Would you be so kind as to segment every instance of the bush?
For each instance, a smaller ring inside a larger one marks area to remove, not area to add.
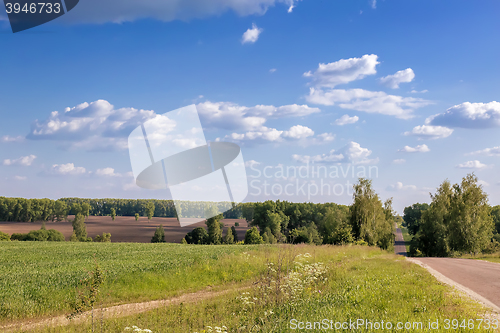
[[[135,213],[135,221],[138,221],[140,216],[138,213]]]
[[[111,234],[109,233],[102,233],[104,234],[95,236],[94,241],[95,242],[111,242]]]
[[[151,240],[151,243],[160,243],[165,242],[165,237],[163,225],[161,225],[157,227],[153,236]]]
[[[13,233],[10,238],[12,240],[23,241],[27,240],[26,239],[27,234],[19,233]]]
[[[185,239],[188,244],[208,244],[209,240],[209,236],[207,230],[202,227],[198,227],[186,234]]]
[[[48,232],[48,237],[47,241],[65,241],[65,239],[64,235],[60,232],[54,229],[50,229],[46,232]]]
[[[252,228],[246,231],[245,237],[244,244],[261,244],[264,242],[262,237],[259,233],[258,229],[256,227],[252,227]]]
[[[11,236],[8,234],[4,233],[0,231],[0,241],[9,241],[11,240]]]
[[[48,231],[43,229],[39,229],[41,230],[33,230],[28,233],[25,240],[28,241],[47,241],[49,236]]]
[[[11,235],[10,239],[20,241],[65,241],[64,235],[60,232],[54,229],[47,230],[43,229],[38,230],[33,230],[26,234],[19,233],[15,233]]]
[[[235,222],[235,224],[234,224],[236,227],[239,226],[239,222]]]

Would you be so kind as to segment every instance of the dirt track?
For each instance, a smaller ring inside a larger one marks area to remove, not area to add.
[[[251,286],[244,286],[234,289],[230,288],[220,291],[211,291],[210,288],[198,292],[180,295],[180,296],[162,300],[119,305],[101,309],[94,310],[94,318],[100,319],[101,318],[105,319],[121,317],[146,312],[161,307],[183,303],[195,303],[205,299],[212,299],[230,292],[247,289]],[[6,333],[19,331],[20,329],[25,330],[31,330],[36,328],[66,326],[70,324],[79,324],[91,318],[91,311],[82,314],[71,320],[64,315],[36,321],[24,321],[4,326],[0,326],[0,331]]]
[[[442,258],[411,258],[410,261],[419,262],[441,281],[454,286],[467,293],[473,298],[500,312],[500,264],[480,260],[466,259]],[[436,272],[440,274],[434,274]]]
[[[128,242],[149,243],[155,231],[156,227],[162,224],[165,230],[165,238],[167,242],[179,243],[186,234],[198,226],[206,227],[205,223],[201,222],[187,227],[180,227],[179,223],[176,218],[162,218],[154,217],[149,223],[147,217],[140,217],[139,221],[135,221],[135,217],[116,217],[114,222],[110,216],[90,216],[85,223],[87,227],[88,236],[93,237],[104,232],[112,234],[111,238],[112,242]],[[32,230],[36,230],[41,228],[41,222],[30,223],[16,222],[0,222],[0,231],[10,234],[15,233],[26,233]],[[46,222],[46,229],[54,229],[62,232],[68,241],[71,236],[73,231],[71,222]],[[239,240],[243,240],[247,229],[248,229],[246,220],[225,219],[221,221],[225,224],[224,232],[236,222],[240,224],[236,229]]]

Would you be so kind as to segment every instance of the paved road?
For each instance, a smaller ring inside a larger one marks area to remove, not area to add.
[[[478,294],[497,306],[500,307],[500,264],[480,260],[466,259],[442,258],[414,258],[433,269],[446,277]]]
[[[396,236],[394,249],[396,254],[406,256],[406,249],[405,244],[402,233],[401,229],[396,226]]]

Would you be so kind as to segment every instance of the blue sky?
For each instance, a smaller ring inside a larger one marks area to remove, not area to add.
[[[394,197],[394,207],[398,212],[411,203],[429,201],[429,195],[446,177],[456,183],[469,172],[476,172],[493,204],[500,204],[500,177],[497,173],[500,155],[500,121],[499,86],[500,23],[498,16],[500,5],[497,1],[363,1],[271,0],[107,1],[86,0],[58,20],[14,35],[4,14],[0,14],[1,67],[0,82],[0,195],[56,198],[69,196],[138,198],[143,197],[169,198],[169,192],[144,190],[134,186],[126,140],[131,130],[150,117],[191,104],[197,104],[207,140],[233,141],[241,146],[250,181],[255,181],[246,200],[280,199],[284,200],[349,203],[351,198],[348,192],[337,195],[257,195],[255,187],[263,186],[264,177],[254,177],[268,165],[275,172],[279,167],[322,166],[329,168],[377,168],[379,175],[372,175],[375,188],[382,198]],[[270,184],[294,183],[295,179],[270,177]],[[355,179],[341,177],[324,180],[333,184]],[[319,178],[308,177],[299,181],[318,185]],[[81,110],[88,116],[71,116]]]

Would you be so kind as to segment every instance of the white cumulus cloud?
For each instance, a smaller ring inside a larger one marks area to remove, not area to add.
[[[115,173],[115,169],[110,167],[106,167],[108,168],[99,169],[96,171],[96,175],[100,176],[109,177],[120,177],[121,175],[122,174]]]
[[[402,164],[406,163],[406,160],[404,159],[395,159],[394,161],[393,159],[393,164]],[[406,147],[408,147],[407,145]]]
[[[465,155],[476,155],[495,156],[500,156],[500,146],[496,146],[498,147],[488,148],[472,152]]]
[[[390,95],[380,91],[370,91],[362,89],[335,89],[327,90],[310,88],[310,93],[306,98],[310,103],[322,105],[337,105],[342,108],[372,113],[376,113],[394,116],[403,119],[408,119],[413,117],[412,113],[416,109],[432,104],[432,102],[419,98],[396,96],[398,95]]]
[[[415,190],[418,188],[414,185],[403,185],[403,183],[401,182],[396,182],[395,184],[391,185],[388,186],[387,190],[391,191],[408,190]]]
[[[380,79],[380,82],[384,85],[390,88],[394,89],[398,89],[400,84],[403,83],[407,83],[412,82],[415,77],[415,75],[412,69],[411,68],[407,68],[407,69],[396,72],[395,74],[386,76]]]
[[[4,135],[0,140],[0,141],[5,143],[14,142],[23,142],[25,139],[25,137],[21,136],[17,136],[15,137],[7,135]]]
[[[293,154],[292,157],[296,161],[304,163],[310,162],[319,163],[340,163],[363,164],[373,164],[378,162],[378,158],[374,159],[369,159],[369,157],[372,153],[372,151],[366,148],[361,147],[359,143],[357,143],[352,141],[338,151],[332,150],[327,154],[316,155],[314,156]]]
[[[54,164],[47,173],[47,174],[52,175],[82,175],[87,173],[86,169],[83,167],[77,167],[72,163],[68,163],[66,164]]]
[[[428,146],[424,144],[422,145],[418,145],[415,147],[406,146],[398,151],[400,152],[415,153],[422,153],[429,152],[430,150]]]
[[[96,0],[86,0],[79,3],[75,10],[71,11],[70,15],[66,15],[60,18],[70,24],[85,23],[95,23],[99,24],[108,22],[117,23],[130,22],[142,19],[150,18],[166,22],[176,20],[188,21],[194,19],[220,15],[230,11],[235,12],[238,16],[261,15],[265,14],[268,9],[279,4],[284,5],[287,10],[293,9],[298,1],[296,0],[143,0],[139,1],[135,0],[108,0],[104,1]]]
[[[457,165],[457,168],[470,169],[482,169],[491,167],[485,164],[484,164],[477,160],[472,160],[474,161],[468,161],[464,163]]]
[[[57,141],[70,148],[80,148],[88,150],[106,150],[127,149],[127,137],[134,129],[142,123],[156,116],[154,111],[131,108],[121,108],[117,109],[107,101],[103,100],[99,100],[91,103],[83,103],[77,106],[70,108],[66,108],[64,112],[53,111],[47,119],[42,121],[36,120],[32,126],[31,131],[26,138],[33,140],[52,140]]]
[[[344,126],[342,125],[352,124],[356,123],[359,119],[359,117],[355,116],[351,117],[348,115],[346,114],[344,115],[338,119],[335,120],[335,125]]]
[[[321,62],[315,72],[307,71],[303,76],[310,78],[313,85],[319,88],[323,87],[332,88],[338,85],[347,83],[365,78],[368,75],[372,75],[376,74],[376,66],[380,63],[377,61],[378,56],[374,54],[367,55],[357,58],[342,59],[338,61],[325,64]]]
[[[434,139],[445,138],[449,136],[453,133],[453,129],[441,126],[423,125],[414,127],[412,131],[408,131],[403,134],[409,136],[416,136],[421,139]]]
[[[466,102],[449,108],[445,113],[439,114],[429,117],[426,121],[427,124],[441,126],[479,129],[500,127],[500,103],[495,101],[488,103],[474,103]]]
[[[31,166],[34,161],[34,160],[38,157],[34,155],[27,155],[29,156],[25,156],[15,159],[6,159],[3,161],[3,165],[9,166],[13,165],[24,166]]]
[[[259,28],[254,24],[253,23],[252,28],[250,28],[246,31],[245,32],[242,37],[242,44],[251,43],[255,43],[258,39],[263,30],[264,29]]]

